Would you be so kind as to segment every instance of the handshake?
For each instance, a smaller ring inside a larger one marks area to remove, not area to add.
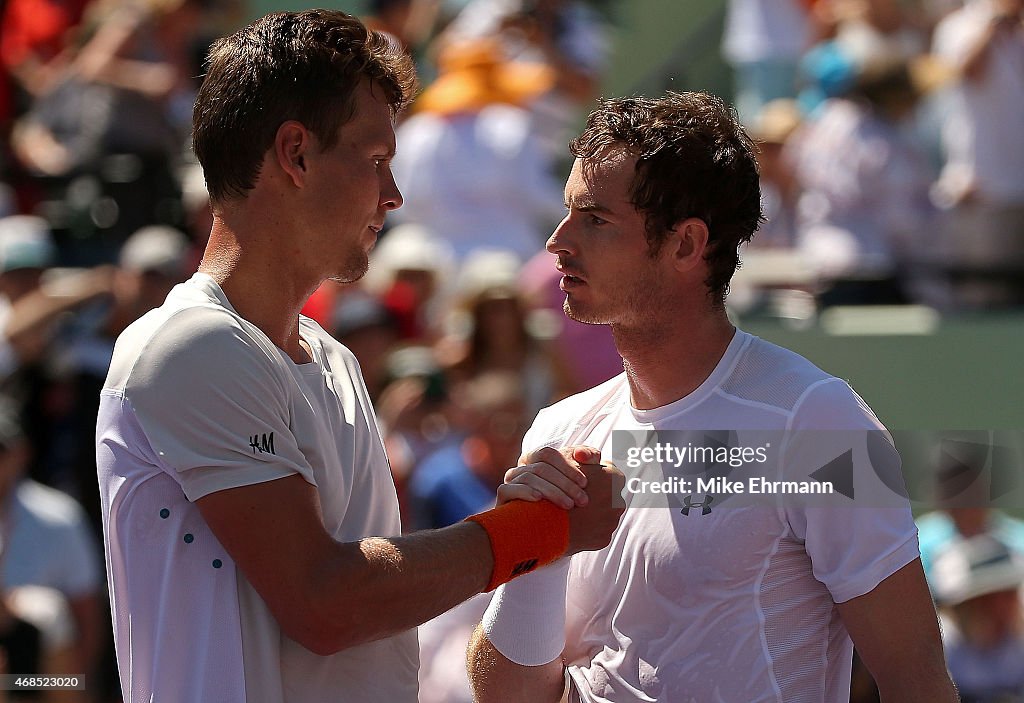
[[[582,551],[599,550],[608,545],[625,509],[622,493],[625,483],[624,475],[610,462],[602,462],[600,451],[589,447],[578,446],[559,449],[544,447],[525,454],[520,458],[519,465],[506,472],[504,484],[498,488],[496,505],[500,506],[514,500],[534,502],[546,500],[568,511],[569,543],[566,556]]]

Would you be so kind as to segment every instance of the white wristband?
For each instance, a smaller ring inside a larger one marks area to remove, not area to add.
[[[523,666],[537,666],[549,663],[560,656],[565,644],[565,616],[567,581],[570,559],[563,558],[547,566],[507,582],[496,590],[482,619],[482,628],[491,644],[510,661]]]

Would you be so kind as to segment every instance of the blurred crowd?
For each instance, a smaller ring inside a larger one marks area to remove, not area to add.
[[[93,440],[98,395],[117,335],[196,269],[212,219],[203,177],[188,148],[191,108],[209,41],[240,25],[249,11],[237,0],[7,0],[0,4],[0,517],[0,672],[87,673],[88,691],[49,696],[55,700],[117,700],[106,599]],[[562,185],[568,166],[565,144],[599,93],[611,59],[614,5],[574,0],[375,0],[365,3],[365,21],[415,57],[425,87],[409,113],[400,118],[393,170],[405,199],[371,256],[370,273],[356,285],[323,284],[303,310],[356,353],[378,415],[408,530],[442,527],[489,506],[538,409],[623,371],[607,328],[575,323],[562,315],[557,271],[543,244],[563,215]],[[780,292],[805,296],[812,311],[829,305],[922,303],[950,311],[1004,308],[1024,304],[1024,1],[1015,0],[729,0],[722,53],[734,68],[737,109],[760,146],[766,224],[748,248],[729,304],[740,313],[771,312]],[[1024,649],[1019,599],[967,608],[995,590],[945,584],[936,576],[937,598],[949,609],[951,666],[959,682],[981,681],[977,701],[1024,700]],[[421,628],[423,702],[469,702],[463,654],[468,634],[487,602],[475,599]],[[989,535],[989,516],[966,527],[945,512],[935,553],[949,551],[947,572],[970,582],[974,563],[1007,554],[998,587],[1015,593],[1024,575],[1017,561],[1024,528]],[[998,612],[999,627],[972,626],[970,618]]]
[[[768,222],[752,243],[747,262],[751,280],[800,289],[814,296],[817,307],[832,305],[921,303],[951,311],[1017,307],[1024,303],[1024,137],[1018,116],[1024,107],[1024,4],[1017,0],[729,0],[723,49],[736,77],[736,105],[754,137],[762,142],[763,189]],[[742,305],[755,305],[764,299],[747,295]]]

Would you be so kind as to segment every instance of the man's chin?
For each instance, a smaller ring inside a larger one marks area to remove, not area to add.
[[[573,304],[567,298],[563,305],[563,311],[566,316],[573,320],[583,324],[594,325],[598,325],[609,324],[609,322],[592,311],[588,311],[585,307],[578,304]]]
[[[349,262],[349,266],[344,270],[331,276],[329,279],[335,282],[344,284],[349,283],[353,283],[364,277],[368,271],[369,265],[368,257],[364,255],[358,260]]]

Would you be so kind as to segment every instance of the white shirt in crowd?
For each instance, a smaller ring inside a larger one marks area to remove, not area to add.
[[[541,250],[547,237],[564,212],[560,186],[549,171],[549,161],[533,129],[533,117],[526,110],[509,105],[496,104],[485,107],[477,114],[459,114],[446,117],[428,113],[414,115],[400,126],[397,133],[398,150],[392,165],[396,181],[405,198],[403,207],[393,214],[395,221],[421,224],[450,244],[459,262],[475,249],[508,249],[525,261]]]
[[[1014,32],[999,32],[988,50],[988,57],[980,77],[975,80],[964,79],[957,86],[942,133],[947,158],[939,183],[955,199],[971,188],[981,201],[996,204],[1024,204],[1024,132],[1021,128],[1021,116],[1024,112],[1024,27],[1019,22]],[[960,9],[947,16],[935,29],[933,52],[957,66],[986,31],[997,10],[997,3],[987,0],[970,0]]]

